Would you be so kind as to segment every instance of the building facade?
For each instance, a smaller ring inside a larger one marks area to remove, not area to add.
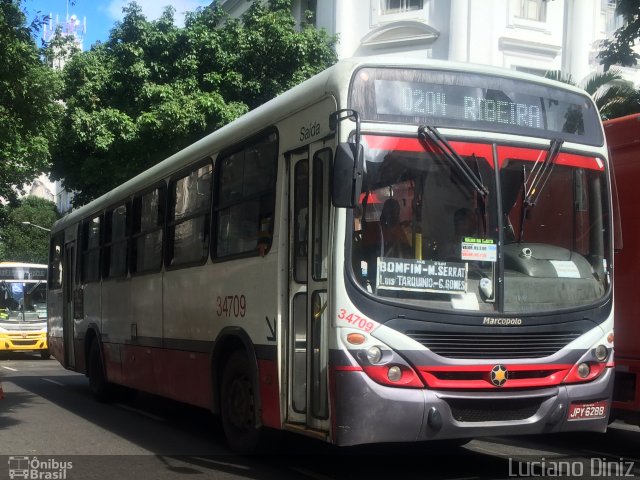
[[[593,72],[602,70],[597,58],[599,42],[608,37],[621,25],[615,14],[616,0],[293,0],[293,14],[301,22],[307,9],[315,13],[315,25],[340,36],[337,51],[340,58],[355,56],[380,55],[401,53],[413,57],[475,63],[513,69],[541,75],[550,70],[560,70],[579,82]],[[220,5],[233,16],[238,16],[251,4],[246,0],[221,0]],[[640,86],[640,70],[636,68],[624,68],[622,74],[627,79]]]

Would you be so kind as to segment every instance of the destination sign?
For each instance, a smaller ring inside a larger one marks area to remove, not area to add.
[[[467,263],[443,262],[377,257],[377,290],[394,290],[459,294],[467,291]]]
[[[426,85],[409,82],[377,80],[375,84],[376,98],[381,98],[377,103],[377,113],[382,114],[417,116],[427,115],[450,118],[467,122],[480,122],[497,123],[540,129],[545,128],[542,99],[527,95],[519,95],[519,102],[511,101],[507,96],[503,99],[487,97],[476,88],[453,85]]]
[[[428,125],[439,127],[446,126],[560,139],[601,146],[604,142],[597,112],[588,96],[550,85],[500,76],[451,71],[390,68],[363,68],[356,73],[350,94],[350,106],[361,114],[363,120]]]
[[[40,280],[45,281],[47,278],[47,268],[15,267],[0,267],[0,280],[12,280],[16,281],[35,280]]]

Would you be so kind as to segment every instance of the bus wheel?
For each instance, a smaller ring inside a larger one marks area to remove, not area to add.
[[[256,393],[253,388],[251,368],[246,354],[242,351],[236,351],[229,358],[225,366],[222,378],[221,391],[221,418],[224,431],[228,444],[234,451],[245,454],[253,453],[258,449],[263,433],[263,428],[256,428],[256,406],[255,397]]]
[[[87,370],[89,378],[89,387],[92,394],[98,401],[103,402],[109,401],[111,398],[111,391],[110,386],[106,379],[100,351],[97,341],[94,341],[90,348],[88,366]]]
[[[44,350],[40,350],[40,353],[41,359],[46,360],[48,360],[51,356],[51,355],[48,349]]]

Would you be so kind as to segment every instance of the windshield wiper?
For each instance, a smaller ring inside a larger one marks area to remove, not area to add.
[[[43,283],[42,281],[38,281],[38,282],[34,284],[34,285],[27,293],[27,295],[31,295],[37,288],[38,287]]]
[[[476,192],[484,198],[488,195],[489,192],[480,179],[475,173],[465,162],[447,141],[441,136],[436,127],[425,125],[421,125],[418,129],[418,134],[421,140],[425,141],[430,141],[438,147],[450,163],[456,167],[463,177]]]
[[[529,176],[526,175],[526,170],[523,166],[523,196],[521,212],[520,231],[518,242],[522,242],[524,231],[524,227],[527,211],[530,207],[535,207],[546,184],[551,175],[555,165],[555,161],[560,152],[564,140],[556,139],[552,139],[546,157],[541,164],[538,160],[532,169]],[[533,176],[533,180],[527,189],[527,180]]]
[[[552,172],[555,165],[555,161],[563,144],[563,140],[557,139],[552,139],[550,146],[544,161],[542,163],[538,162],[533,167],[529,177],[534,176],[528,189],[526,189],[526,178],[525,181],[525,194],[523,198],[524,206],[531,207],[535,206]]]

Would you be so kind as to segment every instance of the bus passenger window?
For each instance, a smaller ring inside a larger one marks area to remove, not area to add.
[[[128,237],[129,233],[128,219],[129,205],[125,204],[117,207],[112,210],[107,212],[105,224],[106,228],[104,255],[104,278],[114,278],[126,276],[127,272]]]
[[[273,234],[273,222],[275,214],[275,188],[277,157],[277,135],[273,133],[240,150],[219,159],[219,185],[215,208],[216,236],[215,257],[219,258],[244,254],[253,253],[264,256],[271,247],[271,238]]]
[[[62,274],[63,270],[62,257],[62,252],[64,240],[64,234],[57,234],[56,236],[52,237],[50,247],[50,256],[51,260],[48,275],[49,275],[48,282],[48,289],[53,290],[62,289]]]
[[[134,198],[133,203],[132,237],[132,250],[130,268],[132,274],[148,272],[159,271],[162,264],[163,231],[166,191],[164,184],[162,187],[156,188],[150,192]]]
[[[82,256],[81,254],[82,267],[81,271],[83,283],[95,282],[100,280],[100,259],[101,231],[102,217],[98,216],[89,220],[85,220],[82,225]]]
[[[186,175],[171,182],[171,206],[169,211],[167,261],[168,266],[197,263],[203,262],[207,256],[209,245],[210,206],[212,186],[212,165],[210,162],[197,168]]]

